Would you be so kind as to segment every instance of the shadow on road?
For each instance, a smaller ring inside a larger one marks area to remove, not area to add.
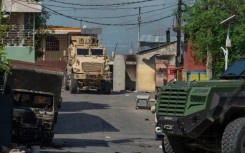
[[[109,94],[105,94],[102,92],[94,90],[80,90],[75,94],[93,94],[108,95],[118,95],[133,92],[131,91],[111,91],[111,93]]]
[[[65,149],[63,148],[78,148],[95,147],[109,147],[109,143],[119,144],[123,143],[130,144],[136,140],[138,140],[141,138],[124,139],[115,140],[111,140],[105,141],[107,140],[85,139],[80,139],[62,138],[54,138],[53,141],[53,145],[51,146],[45,146],[41,148],[44,149],[53,149],[61,151]]]
[[[118,132],[119,130],[114,127],[106,121],[101,118],[101,117],[84,113],[64,113],[58,115],[58,123],[55,128],[56,128],[55,133],[60,134],[78,134],[82,133],[101,132]]]
[[[59,112],[75,112],[85,110],[101,109],[108,109],[110,106],[106,104],[102,104],[87,102],[78,102],[64,101],[63,103],[62,101],[61,110],[60,108]]]

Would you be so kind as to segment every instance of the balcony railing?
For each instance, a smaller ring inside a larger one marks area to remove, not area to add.
[[[4,34],[0,42],[6,46],[33,46],[34,44],[34,36],[35,28],[34,30],[33,26],[27,25],[29,26],[21,25],[10,25],[10,28]]]

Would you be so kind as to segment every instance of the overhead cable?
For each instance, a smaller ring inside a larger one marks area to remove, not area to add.
[[[41,4],[38,5],[40,5],[47,9],[48,10],[49,10],[58,15],[71,19],[78,21],[86,22],[87,23],[99,25],[112,26],[125,26],[136,25],[139,23],[123,24],[114,24],[104,23],[89,21],[81,19],[76,18],[71,16],[66,15],[59,12],[53,10]],[[165,19],[170,17],[173,15],[168,15],[170,16],[167,16],[157,19],[149,21],[142,22],[142,24],[150,23],[162,20],[163,19]],[[17,2],[19,1],[15,1],[15,2],[30,8],[37,9],[33,7],[31,7],[30,6]]]
[[[80,17],[72,16],[76,18],[91,19],[104,19],[109,18],[107,19],[116,18],[121,18],[125,17],[138,16],[138,13],[133,14],[119,16],[111,16],[97,17]],[[178,5],[176,4],[169,6],[163,8],[157,9],[152,10],[143,12],[140,14],[145,14],[155,12],[161,10],[167,9]],[[52,9],[52,11],[56,11],[54,10]]]
[[[76,9],[91,10],[97,9],[98,11],[98,9],[101,10],[112,10],[127,9],[138,9],[138,7],[120,7],[116,6],[110,7],[82,7],[66,6],[57,5],[49,4],[43,4],[46,6],[58,7],[59,8]],[[160,4],[156,5],[142,6],[140,7],[142,8],[147,8],[152,7],[165,6],[165,4],[159,5]]]
[[[70,5],[81,6],[91,6],[89,7],[93,6],[91,7],[96,6],[115,6],[126,5],[137,4],[146,2],[157,1],[155,0],[146,0],[131,2],[114,3],[110,4],[95,4],[97,5],[89,4],[84,4],[74,3],[68,2],[64,2],[57,0],[50,0],[50,1],[62,4]]]

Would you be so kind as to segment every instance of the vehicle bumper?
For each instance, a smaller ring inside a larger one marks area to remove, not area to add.
[[[30,127],[26,128],[28,127],[17,127],[19,128],[14,128],[13,131],[13,137],[19,140],[28,141],[32,140],[36,141],[34,140],[40,141],[52,138],[54,134],[55,133],[51,130],[47,129],[43,129],[41,130],[37,128]]]
[[[188,116],[182,117],[163,116],[159,116],[156,125],[156,138],[160,139],[163,138],[163,134],[169,135],[182,136],[193,138],[195,138],[201,135],[212,123],[206,116],[206,115],[205,111],[201,111]]]
[[[109,80],[110,78],[110,76],[108,75],[92,74],[74,74],[74,79],[79,80],[83,80],[87,79],[94,80]]]

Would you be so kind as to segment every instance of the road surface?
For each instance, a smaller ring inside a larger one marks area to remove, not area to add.
[[[48,147],[41,147],[41,152],[46,153],[124,153],[162,153],[160,146],[160,141],[155,141],[154,128],[154,114],[152,114],[150,110],[144,109],[136,109],[136,96],[139,94],[148,94],[146,93],[120,93],[114,92],[110,95],[97,94],[96,92],[74,94],[70,94],[67,90],[62,92],[63,102],[58,117],[58,121],[55,130],[55,136],[53,140],[53,145]],[[155,95],[149,95],[153,98]],[[152,102],[151,105],[155,105]]]

